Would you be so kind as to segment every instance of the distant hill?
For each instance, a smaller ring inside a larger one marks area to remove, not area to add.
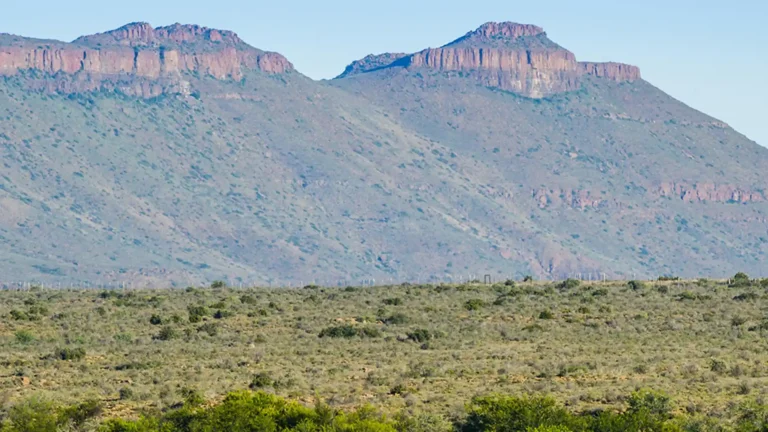
[[[443,47],[412,54],[383,54],[352,63],[338,79],[318,83],[299,74],[285,57],[248,46],[231,32],[186,25],[155,28],[136,22],[113,31],[66,43],[0,35],[0,254],[0,284],[17,281],[160,284],[187,285],[223,279],[231,283],[358,284],[362,281],[453,280],[470,276],[559,278],[579,274],[648,277],[664,274],[719,276],[745,271],[759,275],[766,242],[766,194],[762,174],[768,167],[768,152],[719,121],[691,109],[642,80],[639,68],[618,63],[587,63],[548,39],[542,28],[511,23],[489,23]]]

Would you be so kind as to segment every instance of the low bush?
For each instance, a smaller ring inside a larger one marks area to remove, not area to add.
[[[258,300],[254,297],[250,295],[243,295],[240,297],[240,301],[242,304],[253,305],[258,304]]]
[[[570,278],[560,282],[557,286],[557,288],[561,290],[569,290],[574,289],[581,285],[581,281],[576,279],[572,279]]]
[[[751,281],[749,277],[746,273],[740,272],[735,274],[731,280],[730,287],[734,288],[739,287],[747,287],[751,285]]]
[[[153,337],[153,339],[163,341],[167,341],[178,338],[179,336],[178,332],[173,328],[169,326],[165,326],[160,330],[158,334]]]
[[[539,313],[539,319],[548,320],[550,320],[555,318],[554,314],[551,311],[545,310]]]
[[[86,350],[81,347],[76,348],[65,348],[57,349],[55,353],[55,357],[61,360],[68,361],[75,361],[82,360],[86,355]]]
[[[128,387],[124,387],[119,390],[119,399],[122,400],[129,400],[133,398],[134,397],[134,393],[132,389]]]
[[[464,305],[464,308],[469,311],[474,311],[479,310],[483,308],[487,305],[486,302],[480,299],[471,299],[467,301],[466,301]]]
[[[389,317],[381,320],[383,322],[388,325],[398,325],[407,324],[409,321],[409,317],[402,313],[395,313]]]
[[[378,329],[371,327],[358,327],[348,324],[343,325],[327,327],[320,332],[318,336],[321,338],[329,337],[330,338],[350,338],[358,336],[361,337],[367,337],[371,338],[378,337],[382,334]]]
[[[666,394],[648,390],[639,390],[626,398],[626,409],[572,412],[550,397],[493,395],[475,397],[465,406],[465,414],[455,417],[453,423],[440,416],[409,411],[387,418],[367,404],[353,411],[333,409],[319,401],[310,407],[261,391],[241,391],[230,393],[219,403],[207,404],[196,391],[184,388],[180,391],[185,403],[132,420],[107,419],[99,426],[89,424],[87,431],[96,429],[102,432],[206,432],[220,431],[245,432],[259,431],[274,432],[558,432],[647,432],[722,431],[755,432],[768,430],[768,407],[752,401],[733,406],[737,416],[730,425],[723,419],[674,414],[670,399]],[[2,427],[2,432],[54,432],[62,430],[86,430],[83,425],[102,414],[101,404],[90,401],[62,409],[52,402],[33,397],[15,404],[8,409]],[[260,373],[252,379],[251,388],[262,389],[276,384],[268,374]],[[421,364],[413,364],[409,376],[424,378],[432,377],[433,371]],[[389,388],[389,395],[405,395],[409,390],[403,383]],[[750,394],[751,386],[742,382],[736,390],[741,394]],[[121,390],[121,400],[129,399],[130,391]]]
[[[204,317],[208,316],[209,312],[205,306],[188,306],[189,322],[192,323],[197,323],[201,321]]]
[[[218,325],[214,323],[210,323],[205,323],[200,326],[196,329],[198,333],[199,332],[205,333],[212,337],[217,335],[218,331]]]
[[[260,372],[255,375],[252,379],[250,385],[249,383],[249,388],[253,390],[260,389],[273,386],[275,382],[268,373],[264,372]]]
[[[747,292],[738,295],[734,297],[733,298],[734,301],[753,301],[759,299],[760,297],[757,293],[751,292]]]
[[[417,329],[407,334],[408,339],[418,343],[422,343],[430,341],[435,336],[429,330],[425,329]]]
[[[34,335],[30,332],[26,330],[19,330],[14,333],[15,340],[19,343],[24,345],[32,343],[35,339]]]
[[[223,319],[231,317],[235,315],[235,313],[231,311],[225,310],[219,310],[214,313],[213,318],[216,319]]]

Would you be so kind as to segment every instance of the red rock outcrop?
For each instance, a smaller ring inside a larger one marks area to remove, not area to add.
[[[440,48],[431,48],[411,55],[391,54],[372,56],[351,64],[339,78],[382,68],[400,66],[410,69],[426,68],[443,72],[464,72],[484,85],[514,92],[532,98],[539,98],[579,89],[581,76],[588,75],[618,81],[632,81],[640,79],[640,72],[638,67],[617,63],[579,63],[574,54],[551,41],[541,27],[508,22],[500,23],[491,22]]]
[[[607,78],[619,82],[630,81],[635,81],[641,79],[640,69],[635,66],[619,63],[611,62],[603,63],[581,62],[580,65],[585,74],[603,78]]]
[[[435,49],[429,49],[408,57],[406,68],[428,68],[443,71],[470,71],[475,73],[475,77],[485,85],[511,91],[535,98],[539,98],[558,93],[575,90],[579,85],[579,69],[574,55],[566,50],[510,50],[487,48],[457,47],[446,47]]]
[[[696,183],[692,184],[682,183],[662,183],[659,187],[656,192],[659,196],[679,199],[686,202],[719,202],[721,203],[734,202],[744,203],[765,201],[765,197],[762,192],[732,185],[728,185],[709,183]]]
[[[20,38],[5,37],[0,44],[0,75],[10,76],[32,70],[56,77],[54,81],[47,83],[42,87],[54,91],[88,91],[101,87],[99,83],[114,88],[115,82],[136,79],[138,83],[128,86],[129,93],[149,97],[156,96],[159,88],[164,92],[183,87],[181,76],[186,73],[206,75],[219,79],[240,79],[247,70],[259,70],[269,73],[284,73],[293,70],[292,64],[280,54],[261,51],[246,45],[234,33],[196,26],[176,25],[154,29],[147,23],[134,23],[110,32],[80,38],[71,44]],[[151,80],[162,80],[153,86]],[[155,88],[147,94],[143,89]]]

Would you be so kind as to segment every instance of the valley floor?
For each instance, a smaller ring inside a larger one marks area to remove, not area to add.
[[[448,285],[404,285],[363,288],[244,289],[218,288],[95,291],[45,290],[0,293],[0,402],[6,407],[38,395],[66,405],[96,399],[105,405],[108,416],[131,416],[146,410],[160,410],[179,403],[192,392],[207,400],[220,401],[229,391],[251,387],[312,406],[318,397],[334,408],[353,409],[370,404],[386,412],[431,412],[449,417],[464,414],[466,403],[480,394],[549,395],[572,411],[625,407],[628,395],[644,387],[670,395],[676,413],[721,415],[736,405],[764,398],[768,388],[766,292],[764,285],[746,280],[736,283],[702,280],[698,281],[517,283]]]

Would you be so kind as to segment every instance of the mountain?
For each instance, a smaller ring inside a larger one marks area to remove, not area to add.
[[[442,47],[409,54],[372,55],[351,64],[336,80],[318,83],[298,73],[284,56],[250,47],[232,32],[178,24],[162,28],[136,22],[110,32],[82,37],[70,43],[0,35],[0,252],[0,282],[194,284],[223,278],[231,283],[360,283],[364,280],[455,280],[471,276],[557,278],[578,274],[649,277],[662,274],[721,276],[741,271],[758,273],[765,249],[766,199],[762,174],[768,166],[768,152],[719,121],[685,106],[643,80],[638,68],[624,64],[579,62],[574,54],[551,41],[539,26],[491,22]]]

